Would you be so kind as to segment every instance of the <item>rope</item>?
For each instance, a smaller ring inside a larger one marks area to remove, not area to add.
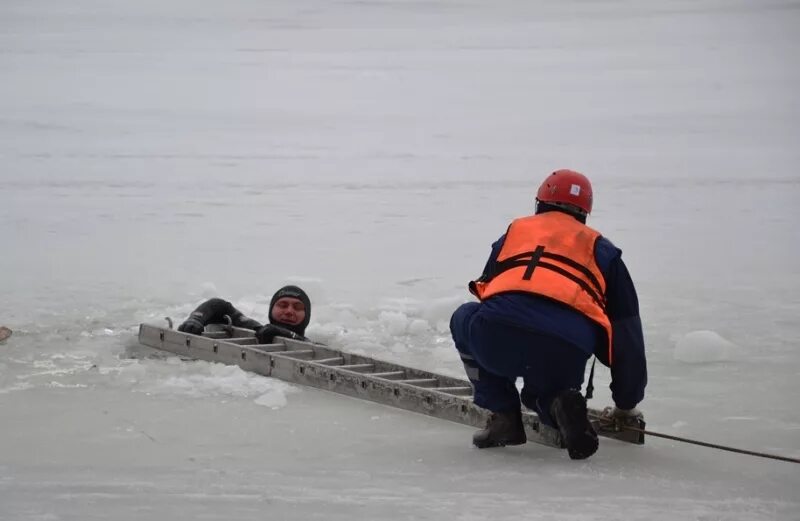
[[[617,429],[633,431],[647,435],[707,447],[742,454],[794,463],[800,463],[800,459],[766,453],[747,450],[711,443],[656,432],[611,421],[604,417],[592,415],[602,421],[606,421],[609,425],[613,425]]]

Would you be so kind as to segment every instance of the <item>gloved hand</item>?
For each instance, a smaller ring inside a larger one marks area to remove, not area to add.
[[[255,334],[259,344],[267,344],[274,343],[274,338],[278,336],[303,341],[307,340],[306,338],[291,331],[291,330],[272,324],[267,324],[258,329]]]
[[[190,317],[178,327],[178,331],[192,334],[197,335],[202,335],[205,326],[201,321],[194,317]]]
[[[627,424],[629,425],[638,423],[641,420],[643,420],[643,414],[639,409],[635,407],[631,409],[623,409],[616,407],[607,407],[603,410],[602,415],[603,419],[614,422],[616,424]]]

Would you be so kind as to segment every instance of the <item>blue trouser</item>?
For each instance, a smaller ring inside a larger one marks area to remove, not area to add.
[[[451,333],[474,389],[474,400],[476,405],[494,412],[504,412],[520,409],[520,399],[523,405],[535,411],[544,423],[555,425],[550,413],[550,406],[557,393],[567,389],[581,389],[588,353],[557,337],[505,323],[489,314],[481,313],[481,303],[471,302],[462,305],[452,314],[450,325]],[[517,377],[522,377],[524,382],[521,397],[515,385]]]

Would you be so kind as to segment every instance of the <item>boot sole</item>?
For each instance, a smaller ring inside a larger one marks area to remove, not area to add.
[[[571,459],[586,459],[597,451],[599,444],[597,436],[588,419],[586,402],[579,392],[571,391],[562,395],[557,399],[558,403],[555,412],[556,420],[567,447],[568,452]]]
[[[522,445],[526,443],[528,439],[501,440],[496,441],[492,440],[477,442],[473,440],[473,445],[479,449],[488,448]]]

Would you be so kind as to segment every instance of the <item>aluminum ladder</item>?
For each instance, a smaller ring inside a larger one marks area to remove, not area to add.
[[[140,324],[139,342],[146,346],[176,354],[182,357],[239,366],[244,370],[298,384],[334,392],[475,427],[484,427],[490,412],[475,405],[472,399],[472,389],[469,381],[450,377],[360,355],[352,354],[319,344],[276,337],[276,344],[259,344],[252,330],[222,325],[208,325],[202,337],[151,324]],[[564,447],[559,431],[541,422],[535,413],[523,410],[523,420],[528,440],[558,448]],[[608,428],[595,421],[594,425],[599,435],[635,444],[644,444],[644,433]],[[599,418],[601,411],[589,409],[589,418]],[[637,427],[643,430],[645,426],[642,420]]]

